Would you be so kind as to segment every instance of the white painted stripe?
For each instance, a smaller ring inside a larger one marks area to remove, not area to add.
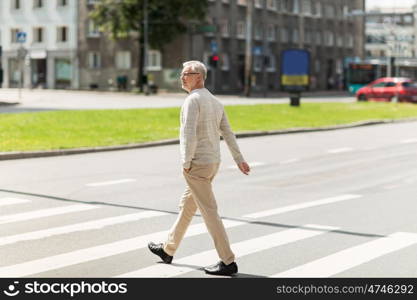
[[[107,226],[125,223],[153,217],[167,215],[167,213],[160,212],[154,211],[147,211],[143,212],[114,217],[106,218],[99,220],[90,221],[71,225],[30,232],[16,235],[8,236],[4,236],[0,237],[0,246],[11,244],[24,241],[40,239],[58,235],[71,233],[76,232],[84,231],[101,229]]]
[[[112,185],[136,181],[136,179],[119,179],[121,180],[108,181],[104,182],[92,183],[86,184],[86,186],[93,187],[108,185]]]
[[[7,198],[1,198],[0,201],[0,206],[4,206],[18,204],[26,203],[30,202],[30,200],[17,198],[5,197]]]
[[[237,255],[235,257],[240,257],[294,242],[319,235],[329,231],[337,229],[336,227],[326,227],[318,225],[306,225],[301,228],[290,229],[233,244],[232,243],[231,247]],[[116,276],[118,277],[171,277],[180,275],[197,269],[201,266],[212,264],[218,260],[218,256],[216,250],[207,251],[175,260],[174,264],[169,265],[163,264],[159,264],[127,273]]]
[[[31,220],[40,218],[54,216],[74,212],[89,210],[98,208],[98,206],[81,204],[79,205],[75,205],[53,208],[45,209],[28,212],[15,214],[11,215],[0,216],[0,224],[12,223],[15,222]]]
[[[407,140],[403,140],[400,142],[404,144],[413,143],[417,143],[417,139],[405,139]]]
[[[362,197],[361,195],[347,194],[346,195],[342,195],[335,197],[329,198],[297,204],[282,207],[274,209],[267,210],[255,213],[245,215],[242,217],[251,218],[258,218],[270,216],[298,210],[332,203],[355,199]]]
[[[299,161],[299,159],[293,158],[295,159],[291,159],[285,160],[280,162],[280,164],[286,164],[293,163]]]
[[[266,163],[262,162],[250,162],[252,163],[248,163],[250,167],[253,167],[266,165]],[[232,165],[227,167],[230,169],[236,169],[239,167],[236,165]]]
[[[169,231],[163,231],[159,232],[106,244],[57,255],[39,259],[18,264],[9,266],[0,267],[0,277],[22,277],[57,269],[77,264],[91,261],[147,247],[148,242],[154,240],[156,241],[165,239]],[[208,232],[207,231],[205,224],[201,223],[202,224],[191,225],[187,231],[186,237],[190,237]],[[225,220],[223,221],[225,228],[229,228],[248,224],[245,222],[231,221]]]
[[[341,153],[346,152],[353,151],[353,148],[339,148],[335,149],[332,149],[327,151],[327,153]]]
[[[417,243],[417,234],[413,233],[398,232],[382,238],[360,245],[350,248],[300,266],[274,275],[271,277],[329,277],[367,262],[379,257]]]

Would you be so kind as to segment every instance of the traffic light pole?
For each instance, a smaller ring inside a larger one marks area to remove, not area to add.
[[[252,54],[252,24],[253,4],[253,0],[247,0],[246,21],[246,40],[245,63],[245,82],[244,93],[246,97],[249,97],[251,93],[251,88]]]

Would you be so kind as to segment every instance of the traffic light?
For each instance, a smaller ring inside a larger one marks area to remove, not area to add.
[[[209,61],[209,65],[214,68],[216,68],[219,60],[219,56],[217,54],[213,54],[212,56],[211,54]]]

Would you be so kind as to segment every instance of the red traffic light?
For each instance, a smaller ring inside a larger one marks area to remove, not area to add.
[[[212,58],[213,61],[219,61],[219,56],[217,55],[213,55]]]

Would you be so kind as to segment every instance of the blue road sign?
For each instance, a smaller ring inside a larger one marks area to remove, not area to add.
[[[16,39],[18,43],[25,43],[26,41],[27,34],[24,32],[18,32],[16,35]]]
[[[210,44],[212,52],[215,53],[218,51],[218,47],[217,42],[213,41],[212,40]]]
[[[306,90],[309,84],[310,68],[310,55],[309,51],[302,49],[289,49],[282,51],[281,57],[282,60],[281,65],[281,85],[284,89],[289,90]]]

